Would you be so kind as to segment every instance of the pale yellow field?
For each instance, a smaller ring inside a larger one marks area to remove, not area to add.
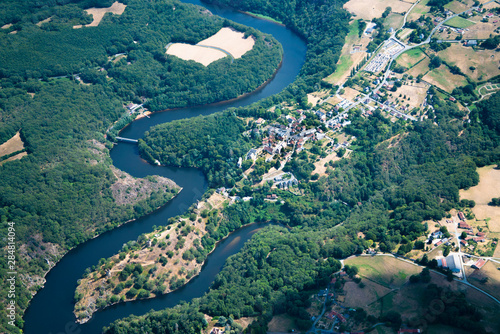
[[[25,152],[22,152],[20,153],[15,155],[7,159],[0,162],[0,166],[1,165],[9,161],[12,161],[21,159],[29,153]]]
[[[398,88],[396,93],[393,93],[393,96],[398,98],[400,105],[404,105],[409,104],[411,108],[420,107],[426,97],[429,86],[423,83],[416,83],[408,85],[403,85],[399,88]],[[399,98],[399,94],[405,95],[410,98],[410,100]]]
[[[495,207],[486,205],[491,201],[492,198],[500,197],[500,170],[493,168],[496,166],[486,166],[488,167],[479,168],[478,171],[480,178],[479,184],[467,190],[460,190],[460,198],[465,199],[473,200],[476,202],[476,206],[472,210],[476,216],[477,219],[482,219],[491,218],[488,224],[488,226],[492,232],[500,232],[500,207]]]
[[[207,66],[211,63],[219,59],[226,57],[226,53],[217,49],[221,49],[232,55],[235,58],[239,58],[248,51],[252,49],[256,41],[252,38],[244,38],[244,33],[238,32],[230,28],[223,28],[214,35],[204,40],[200,41],[197,45],[193,45],[182,43],[174,43],[169,46],[166,52],[167,54],[176,56],[184,60],[193,60]]]
[[[93,22],[84,26],[88,27],[91,27],[98,26],[105,14],[109,12],[110,13],[120,15],[122,14],[127,6],[127,5],[121,3],[117,1],[115,1],[110,7],[106,8],[94,8],[96,7],[90,8],[85,10],[87,13],[93,16]],[[73,28],[77,29],[82,27],[82,25],[78,25],[73,27]]]
[[[402,13],[407,11],[412,5],[411,3],[397,0],[373,0],[368,2],[365,0],[351,0],[344,5],[344,8],[348,11],[355,14],[356,18],[361,18],[367,20],[371,20],[374,18],[380,18],[387,7],[391,7],[393,12],[398,13]],[[411,2],[416,2],[412,0]]]
[[[349,87],[345,87],[344,90],[345,90],[344,94],[340,95],[344,98],[348,100],[353,101],[356,96],[360,94],[360,92]]]
[[[469,18],[469,22],[470,21],[476,22],[476,24],[470,27],[469,26],[469,31],[464,32],[463,39],[484,39],[489,38],[496,28],[500,27],[500,18],[497,16],[492,17],[494,18],[489,19],[489,22],[481,22],[483,16],[476,16]],[[495,22],[497,23],[492,23]]]
[[[0,145],[0,157],[13,153],[20,150],[24,149],[24,144],[21,138],[20,137],[20,132],[17,132],[13,137],[6,142]]]
[[[255,43],[255,39],[251,37],[245,38],[244,33],[236,31],[230,28],[225,27],[221,29],[214,35],[198,43],[197,45],[216,47],[224,50],[229,53],[235,58],[241,58],[244,54],[252,49]]]
[[[308,103],[311,103],[314,107],[317,104],[320,99],[320,98],[311,94],[307,94]]]
[[[167,54],[175,56],[184,60],[193,60],[206,66],[215,61],[219,59],[223,58],[227,56],[224,52],[218,50],[200,46],[196,45],[192,45],[183,43],[175,43],[170,45],[166,52]]]
[[[1,29],[6,29],[10,28],[13,24],[9,23],[11,24],[6,24],[1,27]]]
[[[500,266],[500,264],[489,261],[479,270],[474,270],[472,274],[468,276],[468,281],[472,284],[484,290],[497,298],[500,298],[500,270],[496,269]],[[480,282],[485,278],[489,279],[485,284]]]

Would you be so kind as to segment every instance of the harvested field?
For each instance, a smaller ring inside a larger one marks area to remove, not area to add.
[[[354,282],[350,281],[345,283],[344,288],[345,294],[345,300],[342,306],[351,307],[365,307],[370,304],[374,302],[391,292],[391,289],[388,288],[367,279],[361,280],[365,284],[365,288],[360,288],[359,285]]]
[[[218,50],[195,45],[193,45],[182,43],[174,43],[168,47],[166,54],[175,56],[184,60],[192,60],[207,66],[213,62],[227,56],[224,52]]]
[[[93,22],[84,26],[88,27],[93,27],[98,26],[105,14],[109,12],[110,13],[120,15],[122,14],[127,6],[127,5],[121,3],[117,1],[115,1],[110,7],[106,8],[95,8],[95,7],[84,10],[89,14],[93,16]],[[82,25],[78,25],[73,27],[73,28],[77,29],[82,27]]]
[[[453,18],[447,21],[446,21],[445,25],[450,26],[456,28],[467,28],[475,24],[475,22],[473,22],[467,19],[457,16]]]
[[[476,205],[472,210],[477,219],[481,219],[492,218],[487,224],[491,232],[500,232],[500,207],[495,207],[486,205],[495,197],[500,197],[500,169],[495,169],[494,166],[488,166],[477,169],[480,179],[479,184],[467,190],[460,190],[460,198],[472,200],[476,201]]]
[[[455,0],[445,5],[444,7],[449,10],[456,14],[466,11],[470,7],[466,4],[462,2]]]
[[[467,80],[461,75],[453,75],[445,65],[441,65],[440,67],[433,70],[427,73],[422,79],[440,88],[449,93],[451,93],[454,88],[463,86],[467,84]]]
[[[500,264],[489,261],[479,270],[475,270],[471,275],[468,275],[468,281],[472,284],[485,291],[489,293],[498,299],[500,299],[500,270],[496,269],[500,267]],[[485,279],[489,280],[485,283],[480,283]]]
[[[9,23],[11,24],[6,24],[1,27],[1,29],[10,29],[8,28],[12,27],[13,24]]]
[[[396,60],[397,64],[407,68],[410,68],[426,57],[425,55],[420,48],[416,48],[408,51],[400,55]]]
[[[176,56],[184,60],[193,60],[207,66],[211,63],[217,60],[225,57],[229,54],[234,58],[240,58],[243,54],[252,49],[256,41],[252,38],[244,38],[244,33],[238,32],[230,28],[223,28],[214,35],[204,40],[200,41],[197,45],[193,45],[182,43],[174,43],[168,46],[166,52],[167,54]]]
[[[219,48],[231,54],[235,58],[241,58],[244,54],[252,49],[255,43],[255,41],[253,37],[244,38],[244,33],[236,31],[233,29],[225,27],[221,29],[214,35],[198,43],[197,45],[209,46]]]
[[[354,14],[357,18],[361,18],[367,20],[371,20],[374,18],[380,18],[387,7],[391,7],[393,12],[398,13],[405,13],[412,5],[412,3],[400,1],[401,0],[374,0],[369,2],[368,4],[366,0],[351,0],[344,5],[344,8],[348,11]]]
[[[403,85],[399,88],[398,88],[396,93],[392,93],[394,97],[398,98],[398,104],[406,106],[408,103],[410,108],[411,109],[421,106],[424,101],[427,94],[428,88],[429,90],[429,85],[422,83],[416,83],[408,85]],[[401,93],[402,97],[398,97]],[[404,99],[404,97],[405,96],[408,98]],[[392,97],[391,100],[395,100]]]
[[[490,37],[494,30],[500,27],[500,20],[498,17],[494,17],[489,20],[489,22],[481,22],[483,16],[474,16],[469,19],[469,21],[477,22],[474,26],[469,28],[469,31],[465,31],[463,35],[463,39],[486,39]]]
[[[13,137],[4,143],[0,145],[0,158],[2,157],[24,149],[24,144],[20,136],[20,132],[17,132]]]
[[[342,100],[336,96],[332,96],[332,97],[326,100],[326,103],[328,103],[332,105],[333,106],[334,106],[341,102]]]
[[[367,277],[376,282],[390,288],[398,288],[405,284],[411,275],[416,274],[421,272],[421,268],[406,262],[397,259],[391,256],[364,256],[362,257],[357,257],[346,260],[345,263],[349,265],[356,265],[359,269],[359,275],[363,277]]]

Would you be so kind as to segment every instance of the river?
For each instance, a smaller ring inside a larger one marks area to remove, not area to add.
[[[199,275],[182,288],[166,295],[151,299],[118,304],[96,313],[88,323],[81,325],[75,323],[73,298],[78,279],[82,277],[85,269],[98,263],[99,259],[109,257],[119,252],[123,244],[130,240],[136,240],[140,234],[151,231],[153,226],[166,225],[168,218],[181,214],[192,204],[201,198],[207,187],[207,179],[198,169],[153,166],[144,162],[139,158],[137,145],[121,143],[112,148],[111,157],[116,167],[136,177],[144,177],[148,175],[160,175],[173,180],[184,189],[174,199],[158,210],[142,218],[101,235],[80,245],[66,254],[46,276],[46,284],[33,299],[24,316],[25,323],[24,334],[69,334],[100,333],[101,329],[116,320],[132,314],[141,315],[152,309],[158,310],[176,305],[181,300],[187,301],[201,296],[207,291],[215,276],[221,269],[227,257],[239,251],[245,242],[260,228],[257,224],[246,226],[233,233],[225,240],[218,244],[214,252],[210,254]],[[131,138],[141,138],[148,129],[152,126],[174,120],[209,114],[230,108],[244,106],[278,93],[295,80],[305,60],[306,45],[298,36],[283,26],[234,11],[230,9],[203,4],[195,0],[187,2],[206,7],[215,14],[273,35],[282,44],[284,52],[282,65],[274,77],[266,86],[242,98],[227,102],[204,106],[172,110],[151,115],[151,118],[143,118],[134,122],[122,131],[120,136]]]

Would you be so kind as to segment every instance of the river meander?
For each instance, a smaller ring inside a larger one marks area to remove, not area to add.
[[[227,257],[239,251],[243,245],[261,226],[254,224],[241,228],[222,241],[208,258],[199,275],[183,287],[171,293],[156,298],[119,304],[95,313],[88,323],[81,325],[75,323],[73,298],[77,282],[86,268],[98,263],[99,259],[109,257],[119,252],[123,244],[130,240],[136,240],[140,234],[151,231],[152,226],[166,225],[168,218],[181,214],[192,204],[201,198],[207,187],[207,180],[199,170],[188,168],[161,167],[148,164],[140,159],[136,145],[121,143],[112,148],[111,155],[114,165],[136,177],[144,177],[148,175],[160,175],[173,180],[184,189],[174,199],[158,210],[142,218],[105,233],[79,246],[67,253],[55,267],[46,276],[46,284],[33,299],[24,317],[25,322],[24,333],[31,334],[65,333],[69,334],[100,333],[102,328],[114,321],[132,314],[141,315],[152,309],[158,310],[174,306],[183,300],[187,301],[202,296],[222,267]],[[272,35],[282,44],[284,53],[282,65],[272,80],[262,88],[239,99],[223,103],[173,110],[154,114],[149,118],[143,118],[134,122],[121,132],[120,136],[139,139],[152,126],[174,120],[209,114],[230,108],[244,106],[278,93],[295,80],[305,60],[306,45],[297,35],[281,25],[237,12],[230,9],[206,5],[194,0],[187,2],[206,7],[215,14]]]

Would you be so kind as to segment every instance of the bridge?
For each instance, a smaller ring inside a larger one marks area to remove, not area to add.
[[[117,140],[123,142],[134,143],[138,143],[138,140],[134,139],[126,138],[117,136],[116,139]]]

